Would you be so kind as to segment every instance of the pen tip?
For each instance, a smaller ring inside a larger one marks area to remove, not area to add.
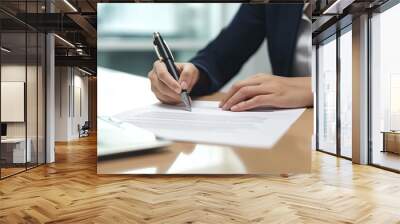
[[[191,103],[190,98],[186,90],[183,90],[181,93],[181,99],[184,104],[186,112],[187,111],[191,111]]]

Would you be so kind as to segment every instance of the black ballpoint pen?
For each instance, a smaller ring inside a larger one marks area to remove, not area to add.
[[[177,82],[179,79],[179,72],[175,64],[173,56],[169,48],[159,33],[160,32],[154,32],[153,37],[153,42],[154,48],[159,59],[160,60],[165,63],[166,66],[168,71],[173,77]],[[191,111],[191,105],[189,95],[187,91],[188,90],[182,90],[180,95],[182,100],[185,105],[186,110]]]

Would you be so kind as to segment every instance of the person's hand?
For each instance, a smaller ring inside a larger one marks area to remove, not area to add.
[[[266,74],[259,74],[245,80],[235,83],[221,102],[219,106],[224,110],[239,111],[244,111],[257,108],[264,107],[289,108],[305,107],[313,105],[313,96],[311,86],[311,77],[283,77]]]
[[[181,90],[187,90],[189,93],[199,78],[199,70],[191,63],[175,63],[180,73],[180,78],[177,82],[170,73],[169,73],[165,64],[158,60],[153,64],[153,69],[147,74],[151,82],[151,89],[157,98],[162,102],[168,104],[177,104],[181,102],[180,96]]]

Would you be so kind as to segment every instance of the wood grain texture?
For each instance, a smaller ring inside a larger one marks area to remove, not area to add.
[[[212,176],[180,175],[166,176],[96,175],[96,137],[89,137],[74,142],[57,144],[56,163],[43,166],[4,180],[0,181],[0,223],[400,223],[400,175],[368,166],[354,165],[351,162],[318,152],[313,152],[312,174],[296,175],[285,178],[277,176],[261,176],[239,175]]]

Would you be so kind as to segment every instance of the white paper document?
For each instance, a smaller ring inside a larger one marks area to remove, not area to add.
[[[160,104],[155,104],[141,109],[137,109],[119,114],[115,117],[122,121],[130,123],[153,132],[156,136],[171,140],[195,142],[219,144],[236,146],[262,148],[269,148],[275,144],[279,139],[300,116],[306,109],[290,109],[286,110],[276,109],[271,109],[243,112],[238,112],[224,111],[218,107],[218,102],[214,101],[194,101],[192,104],[192,112],[185,111],[182,107]]]

